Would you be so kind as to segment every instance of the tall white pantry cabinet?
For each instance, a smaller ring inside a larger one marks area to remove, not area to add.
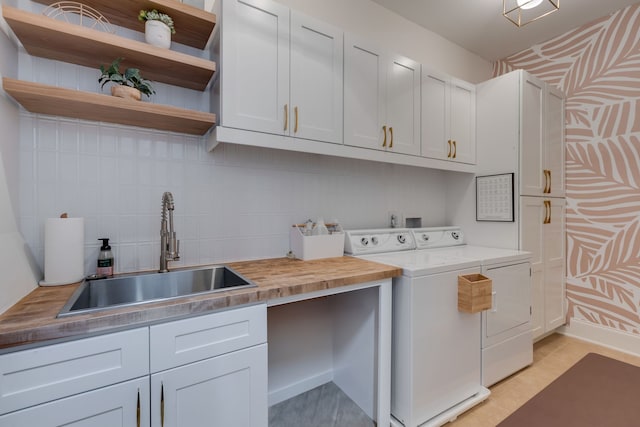
[[[477,87],[478,130],[477,135],[480,171],[478,175],[515,172],[514,197],[516,228],[512,229],[517,234],[518,249],[532,252],[532,324],[534,339],[545,335],[565,323],[565,163],[564,96],[561,91],[522,70],[517,70],[484,82]]]

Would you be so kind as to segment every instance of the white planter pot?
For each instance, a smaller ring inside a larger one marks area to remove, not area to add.
[[[171,45],[171,31],[169,27],[161,21],[155,20],[147,20],[145,23],[145,38],[146,42],[152,45],[163,48],[169,49]]]

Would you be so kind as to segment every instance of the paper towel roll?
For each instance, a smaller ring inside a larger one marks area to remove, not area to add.
[[[45,265],[44,280],[40,282],[40,286],[49,286],[69,284],[81,281],[84,277],[84,218],[47,218],[45,225]]]

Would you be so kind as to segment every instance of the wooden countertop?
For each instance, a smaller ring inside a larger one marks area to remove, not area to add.
[[[39,342],[107,332],[141,326],[186,316],[250,303],[265,302],[285,297],[395,277],[402,273],[399,268],[351,257],[339,257],[308,261],[281,258],[229,263],[227,265],[246,278],[255,283],[257,287],[183,297],[165,301],[147,303],[134,306],[110,309],[60,318],[56,317],[63,306],[80,284],[37,288],[0,316],[0,349]]]

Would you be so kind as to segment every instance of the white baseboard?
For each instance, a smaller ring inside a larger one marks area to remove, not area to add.
[[[333,369],[299,381],[276,390],[270,390],[268,394],[268,405],[271,406],[291,398],[300,394],[327,383],[333,381]]]
[[[573,337],[637,356],[640,356],[640,335],[632,334],[577,319],[570,319],[570,326],[563,326],[556,331],[567,336]]]

